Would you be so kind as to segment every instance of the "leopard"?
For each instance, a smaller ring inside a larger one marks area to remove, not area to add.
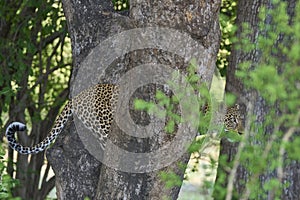
[[[37,144],[31,147],[26,147],[17,142],[14,134],[18,131],[26,131],[26,125],[20,122],[13,122],[9,124],[6,130],[6,137],[10,147],[18,152],[22,154],[35,154],[44,151],[47,147],[51,145],[52,143],[63,130],[68,120],[75,114],[92,133],[100,133],[97,135],[100,142],[101,148],[104,149],[107,138],[113,118],[118,97],[119,93],[119,87],[114,84],[97,84],[86,89],[81,92],[76,96],[72,99],[67,102],[60,114],[55,121],[52,128],[44,140]]]
[[[226,109],[226,113],[224,119],[224,123],[225,131],[231,131],[236,132],[240,134],[242,134],[244,133],[243,118],[241,115],[240,106],[239,104],[234,104],[234,106],[229,107]]]
[[[100,142],[101,148],[104,149],[108,136],[115,112],[119,94],[119,86],[115,84],[97,84],[84,90],[72,99],[67,102],[60,114],[55,121],[52,128],[44,140],[34,146],[26,147],[17,142],[15,135],[16,132],[26,131],[26,125],[20,122],[13,122],[8,125],[5,134],[10,147],[21,154],[36,154],[43,151],[48,147],[49,147],[62,131],[70,118],[75,114],[92,133],[99,133],[98,135]],[[225,129],[229,130],[238,131],[240,122],[239,108],[237,106],[227,109],[224,121],[225,125]]]

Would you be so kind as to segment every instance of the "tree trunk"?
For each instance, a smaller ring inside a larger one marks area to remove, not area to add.
[[[262,150],[268,151],[268,141],[265,143],[255,138],[255,133],[250,130],[250,126],[263,124],[266,120],[266,115],[272,108],[267,104],[265,100],[257,91],[253,90],[247,89],[241,80],[237,78],[235,74],[241,63],[248,62],[252,63],[251,70],[255,70],[255,66],[261,60],[261,51],[258,46],[258,37],[265,34],[267,30],[259,28],[259,13],[262,7],[272,8],[272,1],[266,0],[255,0],[251,1],[243,0],[239,0],[238,4],[236,24],[237,28],[236,36],[240,42],[245,39],[245,34],[244,23],[248,23],[251,31],[247,33],[247,38],[258,47],[250,52],[246,52],[243,47],[239,49],[234,47],[231,51],[227,72],[226,85],[226,92],[235,94],[237,98],[236,103],[240,104],[240,109],[244,123],[247,138],[246,143],[254,145],[260,145]],[[220,159],[214,195],[214,199],[248,199],[251,192],[251,199],[275,199],[276,189],[270,190],[266,189],[262,189],[266,183],[279,176],[275,170],[267,170],[259,175],[246,169],[245,163],[241,163],[244,159],[240,157],[239,149],[245,147],[245,145],[237,142],[235,143],[230,142],[226,139],[222,139],[221,144]],[[283,189],[281,199],[299,199],[299,182],[299,178],[292,175],[298,174],[300,165],[298,161],[292,161],[284,170],[285,177],[281,184],[287,181],[291,184]],[[256,191],[251,191],[248,184],[255,178],[259,181],[258,188],[264,192],[263,194]],[[263,130],[267,138],[271,138],[275,127],[265,126]],[[291,16],[295,8],[295,1],[288,1],[287,13]],[[251,165],[259,165],[263,156],[257,154],[257,158],[251,161]],[[268,25],[274,26],[273,22],[270,17],[264,23]],[[227,188],[226,193],[222,193],[220,187]],[[280,59],[284,57],[278,53],[277,57]],[[250,119],[252,115],[257,117],[254,120]],[[226,162],[221,161],[222,158],[226,158]],[[271,151],[276,151],[276,149],[271,149]],[[268,159],[269,165],[272,164]],[[279,115],[278,109],[276,112]]]
[[[75,88],[84,64],[90,63],[84,72],[84,80],[78,82],[80,88],[84,81],[91,83],[114,83],[118,84],[127,78],[124,83],[136,88],[131,94],[129,88],[125,88],[125,96],[129,96],[130,116],[135,123],[144,126],[152,124],[153,118],[144,112],[138,112],[132,109],[133,99],[136,97],[152,101],[158,88],[168,94],[172,94],[166,86],[162,87],[163,83],[154,81],[172,77],[169,71],[164,69],[170,69],[185,74],[190,59],[195,57],[199,66],[197,72],[201,79],[210,85],[215,66],[216,56],[218,51],[220,34],[218,20],[220,1],[184,1],[178,2],[145,0],[141,2],[130,1],[130,12],[119,14],[114,11],[111,1],[91,1],[83,3],[79,1],[64,0],[63,5],[72,42],[74,67],[72,77],[71,88]],[[186,164],[190,154],[183,152],[174,155],[175,159],[170,158],[182,145],[174,146],[167,151],[163,151],[166,155],[153,154],[153,157],[160,157],[164,159],[153,162],[152,158],[142,156],[148,153],[154,152],[158,149],[164,149],[165,145],[172,142],[176,135],[169,135],[155,126],[150,130],[148,137],[134,137],[137,133],[133,130],[129,133],[120,128],[117,120],[112,124],[111,133],[107,138],[119,147],[126,150],[130,156],[133,151],[135,156],[127,159],[126,155],[104,151],[102,160],[90,154],[93,145],[85,145],[86,140],[79,137],[84,131],[76,129],[74,120],[66,127],[64,132],[47,153],[47,157],[55,172],[57,193],[58,199],[82,199],[86,197],[93,199],[161,199],[166,196],[176,200],[179,192],[180,184],[167,189],[160,177],[161,172],[173,172],[183,179],[184,170],[179,165]],[[196,132],[187,128],[183,134],[195,136]],[[95,65],[99,65],[99,72],[93,70]],[[94,60],[89,63],[88,59],[94,56]],[[131,119],[121,118],[127,123]],[[106,65],[105,61],[111,59],[113,60]],[[107,41],[111,42],[109,46],[105,46]],[[152,77],[153,80],[148,82],[148,77]],[[180,130],[181,124],[175,128]],[[112,54],[120,56],[115,58]],[[167,66],[170,68],[160,67]]]

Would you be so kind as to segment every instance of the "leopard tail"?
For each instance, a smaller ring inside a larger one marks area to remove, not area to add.
[[[6,136],[10,147],[15,150],[22,154],[35,154],[44,151],[57,137],[60,134],[69,118],[72,114],[72,104],[70,100],[66,105],[61,113],[57,119],[56,118],[55,124],[48,135],[47,136],[43,141],[31,147],[26,147],[17,142],[16,138],[15,137],[15,133],[18,131],[25,131],[26,129],[26,125],[20,122],[13,122],[7,127],[6,132]]]

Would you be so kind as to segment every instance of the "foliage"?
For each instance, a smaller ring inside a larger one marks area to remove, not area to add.
[[[267,192],[274,195],[274,199],[280,199],[281,195],[282,189],[289,186],[289,180],[284,180],[284,168],[288,166],[290,162],[300,161],[300,157],[294,153],[300,151],[299,140],[299,136],[300,128],[299,124],[300,114],[300,81],[299,77],[300,73],[299,63],[300,59],[300,51],[299,46],[300,36],[299,32],[300,8],[299,2],[295,8],[293,18],[287,13],[287,3],[283,1],[274,1],[272,3],[272,9],[264,7],[260,9],[260,35],[256,37],[256,41],[250,40],[248,36],[252,31],[250,25],[245,24],[243,27],[243,32],[240,39],[240,50],[251,54],[255,51],[260,53],[258,62],[250,60],[241,64],[236,74],[243,82],[249,91],[255,90],[264,100],[266,110],[258,116],[248,116],[246,133],[243,137],[237,155],[234,161],[247,170],[250,176],[246,186],[243,198],[246,199],[265,199]],[[219,191],[225,195],[224,186],[217,185]],[[220,159],[221,165],[229,165],[226,161]],[[263,181],[261,177],[268,176],[272,177]],[[263,122],[258,120],[258,118],[264,118]],[[219,195],[221,200],[226,197]]]
[[[220,48],[218,53],[217,66],[222,76],[226,76],[226,68],[228,65],[228,55],[229,57],[231,51],[232,41],[235,31],[234,20],[235,22],[236,17],[236,13],[237,1],[235,0],[222,0],[222,2],[220,12],[220,26],[222,34],[222,37],[220,43]]]
[[[265,101],[267,110],[263,121],[258,123],[256,116],[247,116],[250,127],[243,136],[230,132],[223,135],[233,142],[239,142],[243,144],[239,151],[239,155],[235,160],[251,174],[249,181],[246,185],[245,194],[247,198],[251,199],[264,198],[267,191],[273,193],[276,198],[280,198],[282,189],[290,184],[283,184],[283,168],[289,165],[289,163],[300,160],[299,154],[296,153],[300,151],[299,133],[300,131],[299,123],[300,115],[300,82],[299,78],[300,72],[300,51],[299,47],[300,35],[300,7],[299,2],[295,8],[293,19],[287,14],[287,9],[286,2],[272,1],[272,9],[260,8],[260,21],[259,25],[261,34],[257,37],[255,42],[248,40],[248,35],[252,30],[248,25],[244,25],[243,29],[244,31],[239,41],[231,37],[235,30],[233,25],[236,14],[236,1],[223,1],[223,7],[221,10],[221,22],[223,37],[218,63],[219,67],[226,68],[227,63],[226,58],[230,53],[231,44],[233,40],[239,44],[242,51],[250,53],[254,51],[261,53],[259,62],[250,60],[241,64],[236,74],[250,91],[255,90]],[[219,191],[220,196],[218,198],[223,199],[227,193],[225,174],[218,174],[219,178],[223,184],[216,185],[215,189]],[[168,187],[178,185],[178,181],[173,172],[163,173],[163,179]],[[204,138],[195,141],[189,149],[191,153],[196,152],[201,152],[203,145],[208,141]],[[153,114],[157,111],[153,103],[139,101],[139,109],[151,109]],[[169,106],[171,98],[163,94],[159,94],[157,100],[165,106]],[[233,167],[234,163],[228,163],[227,157],[221,157],[219,161],[223,166],[227,166],[227,173]],[[196,91],[199,91],[199,79],[190,73],[191,77],[190,82]],[[260,177],[268,174],[276,174],[278,175],[262,183]],[[235,98],[231,95],[229,99],[231,104],[233,103]],[[233,191],[235,198],[239,198],[237,192]],[[205,127],[203,132],[200,126],[199,132],[205,133]],[[198,115],[204,114],[200,110]],[[190,66],[194,67],[192,61]],[[177,120],[175,124],[182,121]]]
[[[194,141],[190,145],[188,149],[189,153],[192,153],[199,156],[194,156],[195,161],[195,165],[193,169],[195,172],[198,168],[198,164],[202,154],[203,149],[213,143],[213,141],[207,133],[210,124],[212,109],[206,110],[206,106],[211,107],[211,95],[206,85],[200,83],[200,77],[195,73],[197,68],[196,60],[192,59],[190,62],[185,75],[185,81],[190,85],[193,90],[192,92],[197,96],[197,102],[199,105],[198,116],[199,122],[194,121],[198,118],[192,118],[182,119],[182,116],[178,112],[178,105],[181,100],[186,97],[183,91],[170,96],[166,95],[163,91],[158,90],[155,97],[156,102],[148,102],[140,99],[136,99],[134,103],[135,109],[140,110],[144,110],[153,115],[160,118],[166,118],[167,120],[165,127],[165,131],[169,134],[173,134],[176,130],[176,126],[180,123],[192,122],[191,124],[197,125],[198,133],[202,137],[196,137]],[[160,178],[164,181],[167,188],[171,188],[175,186],[181,186],[182,178],[172,171],[166,172],[160,172]],[[175,81],[169,80],[168,85],[173,89],[180,91],[178,88],[182,87]],[[191,106],[191,104],[181,106],[181,109],[185,109],[186,106],[190,109],[195,109],[196,105]],[[211,160],[210,168],[215,168],[217,163],[213,160]],[[206,182],[207,187],[212,188],[212,182]],[[172,80],[177,80],[177,73],[174,73]],[[181,166],[180,169],[184,170],[187,168]],[[233,134],[237,135],[236,133]]]
[[[42,137],[49,124],[53,122],[60,107],[66,98],[68,92],[67,89],[68,77],[70,76],[71,56],[69,39],[67,37],[66,22],[63,15],[62,6],[60,2],[52,0],[46,1],[29,0],[25,1],[16,1],[0,1],[0,18],[1,22],[0,37],[0,61],[1,65],[0,70],[0,127],[4,127],[4,125],[16,120],[26,122],[30,136],[23,134],[18,138],[21,143],[25,141],[29,144],[34,143]],[[10,154],[9,160],[12,161],[7,163],[7,174],[12,177],[20,177],[20,184],[22,188],[27,191],[39,191],[38,182],[42,165],[44,163],[43,156],[38,159],[34,156],[23,159],[17,158]],[[40,191],[48,192],[49,188],[45,177],[43,187],[48,189],[41,188]],[[18,159],[15,167],[12,162]],[[42,196],[46,195],[36,192],[34,193]],[[38,199],[39,197],[31,197],[31,199]],[[53,187],[55,182],[50,182]],[[37,168],[29,168],[34,165]],[[28,196],[21,198],[28,199]],[[3,175],[6,172],[1,171]],[[21,165],[23,171],[17,169],[21,169]]]
[[[166,172],[162,171],[160,174],[160,176],[161,180],[165,182],[166,186],[166,188],[170,189],[171,188],[175,186],[181,186],[182,182],[181,178],[175,173],[173,172]]]
[[[18,197],[13,197],[12,192],[12,191],[16,186],[18,183],[18,181],[11,178],[11,176],[6,173],[6,162],[4,157],[5,155],[5,151],[1,144],[0,151],[0,175],[1,173],[0,182],[0,199],[5,200],[18,200],[22,199]]]
[[[118,11],[128,10],[129,8],[129,0],[112,0],[114,7],[115,10]]]
[[[157,117],[164,118],[166,117],[168,119],[165,127],[165,131],[170,134],[174,132],[177,124],[187,122],[187,120],[191,121],[195,121],[195,119],[183,119],[176,110],[179,103],[182,99],[186,98],[185,93],[188,88],[183,89],[186,91],[180,90],[181,86],[175,81],[171,81],[167,82],[170,87],[180,92],[175,95],[168,96],[162,91],[158,90],[155,97],[157,104],[154,102],[148,102],[140,99],[136,99],[134,103],[135,109],[140,110],[146,110],[149,114],[153,114]],[[198,97],[197,101],[201,110],[210,100],[210,95],[208,90],[205,84],[200,84],[200,77],[195,74],[197,65],[195,59],[192,59],[187,69],[187,73],[185,77],[185,81],[191,86],[194,91],[192,92]],[[207,130],[209,123],[205,123],[204,122],[205,119],[208,122],[211,119],[199,109],[199,118],[201,118],[201,122],[192,122],[192,124],[202,124],[198,128],[199,132],[206,133],[206,132],[202,130]],[[178,72],[174,72],[172,80],[176,80],[178,77]],[[192,105],[182,105],[185,107],[180,109],[190,109]]]

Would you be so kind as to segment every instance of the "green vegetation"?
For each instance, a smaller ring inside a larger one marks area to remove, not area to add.
[[[129,0],[112,0],[114,7],[115,10],[118,11],[128,10],[129,8]]]
[[[243,34],[239,40],[233,37],[235,30],[234,21],[236,17],[236,1],[223,0],[221,9],[220,22],[222,33],[221,47],[218,56],[217,65],[222,75],[226,75],[227,59],[230,54],[233,42],[241,51],[250,53],[257,49],[261,53],[259,62],[249,61],[241,64],[236,74],[250,90],[255,90],[264,99],[267,112],[264,116],[264,122],[259,124],[255,122],[258,116],[249,116],[245,133],[241,138],[236,133],[220,134],[234,142],[238,141],[244,143],[238,163],[248,171],[251,176],[247,185],[247,190],[251,192],[249,198],[254,199],[259,195],[263,200],[267,191],[274,191],[275,198],[279,199],[282,189],[294,183],[288,182],[283,183],[283,169],[291,163],[300,161],[300,138],[295,132],[299,133],[300,107],[300,69],[299,65],[300,61],[300,7],[299,2],[295,8],[293,19],[286,12],[287,8],[286,3],[281,1],[273,1],[273,10],[265,8],[261,9],[260,16],[261,21],[259,25],[261,32],[255,43],[246,38],[251,31],[246,23],[243,28]],[[71,61],[70,42],[67,36],[66,24],[62,11],[62,5],[55,0],[45,1],[27,0],[29,1],[0,1],[0,16],[2,28],[0,32],[0,99],[0,127],[6,127],[7,123],[16,120],[28,121],[30,137],[20,138],[22,140],[32,140],[47,126],[54,121],[60,107],[64,102],[68,93],[67,84],[69,80]],[[33,162],[43,163],[44,160],[20,159],[9,153],[8,159],[4,158],[5,152],[2,144],[0,150],[0,171],[1,175],[0,190],[0,199],[21,199],[13,196],[20,196],[17,190],[24,187],[26,191],[39,190],[38,186],[34,185],[40,178],[41,165],[34,169],[25,168],[21,171],[18,166],[29,166]],[[188,81],[198,95],[200,125],[197,130],[203,136],[196,139],[189,148],[189,152],[195,154],[196,161],[192,171],[197,171],[203,148],[210,142],[209,138],[205,137],[211,117],[209,113],[205,115],[201,109],[206,103],[210,103],[210,95],[205,86],[199,84],[199,78],[194,74],[196,65],[192,59],[190,65],[186,73]],[[185,97],[175,96],[168,97],[162,92],[158,91],[156,95],[157,102],[164,110],[160,110],[153,102],[135,101],[136,109],[145,110],[160,117],[168,117],[166,132],[171,134],[175,132],[177,124],[183,122],[177,111],[178,102]],[[162,172],[161,177],[168,188],[181,185],[181,179],[173,172]],[[214,187],[218,192],[220,200],[226,196],[225,174],[218,174],[220,183]],[[115,10],[129,10],[129,0],[113,1]],[[227,163],[227,157],[221,156],[218,163],[225,166],[230,170],[234,163]],[[260,176],[271,173],[278,174],[261,185]],[[217,161],[211,158],[209,168],[215,169]],[[235,98],[231,96],[227,98],[232,105]],[[213,182],[206,182],[207,187],[212,187]],[[17,176],[22,178],[22,181],[14,180]]]
[[[7,168],[6,166],[6,162],[8,162],[4,159],[5,153],[5,151],[1,144],[0,151],[0,172],[1,176],[0,179],[0,199],[5,200],[18,200],[22,199],[18,197],[13,197],[12,190],[18,185],[18,181],[14,179],[10,178],[12,177],[6,173]]]
[[[300,6],[299,2],[295,8],[293,19],[287,14],[287,2],[273,1],[273,9],[262,8],[260,14],[260,29],[261,33],[255,45],[247,39],[246,35],[243,36],[243,50],[245,46],[249,47],[249,51],[253,51],[259,49],[261,54],[259,62],[250,61],[242,64],[239,69],[236,75],[243,80],[244,84],[250,89],[255,89],[258,93],[265,100],[267,111],[264,116],[265,120],[262,124],[255,123],[255,118],[249,124],[245,144],[245,149],[242,151],[240,163],[252,175],[247,184],[248,190],[255,194],[249,197],[255,199],[260,193],[263,198],[267,191],[275,192],[275,198],[280,198],[282,189],[293,183],[288,180],[283,185],[283,169],[292,162],[300,160],[300,155],[296,156],[291,152],[300,152],[300,146],[296,145],[300,138],[294,133],[299,132],[300,108],[299,76],[300,72],[299,64],[300,58],[300,51],[299,47],[300,35],[299,33],[300,29],[299,23],[300,19]],[[263,183],[263,187],[259,187],[260,183],[259,176],[273,172],[276,172],[277,176]],[[267,19],[271,17],[272,21],[269,23]],[[260,160],[259,164],[254,161]]]
[[[140,99],[136,99],[134,103],[135,109],[140,110],[146,110],[149,114],[153,114],[158,117],[163,118],[167,117],[167,122],[165,127],[165,131],[170,134],[174,133],[176,126],[180,123],[192,122],[192,124],[197,124],[197,128],[198,128],[200,133],[205,133],[208,128],[210,117],[207,117],[211,115],[204,113],[200,110],[204,107],[206,103],[210,102],[210,95],[208,90],[205,84],[199,84],[200,80],[199,76],[195,75],[197,65],[195,59],[191,59],[189,67],[188,65],[187,73],[185,78],[185,82],[192,86],[191,88],[185,87],[184,89],[174,81],[178,79],[178,74],[175,72],[173,75],[173,81],[169,80],[168,85],[173,89],[177,91],[176,95],[168,96],[162,91],[158,90],[155,96],[157,103],[153,102],[148,102]],[[189,91],[195,93],[196,101],[199,105],[193,105],[193,109],[199,108],[198,116],[201,120],[201,125],[198,127],[199,121],[194,120],[198,120],[186,115],[184,120],[177,112],[178,106],[181,102],[182,109],[186,109],[191,110],[190,104],[185,104],[192,102],[190,101],[184,102],[183,99],[187,99],[186,95],[189,89],[193,89],[195,91]]]
[[[249,40],[248,35],[252,31],[246,23],[243,27],[243,33],[239,39],[232,37],[235,30],[234,21],[236,14],[236,3],[233,1],[223,1],[223,7],[221,10],[221,24],[223,36],[219,55],[218,66],[223,74],[224,70],[228,64],[226,56],[230,55],[232,41],[234,42],[240,51],[251,54],[254,51],[260,53],[260,58],[258,62],[252,60],[242,63],[238,68],[236,76],[241,79],[249,91],[255,91],[264,99],[266,111],[259,116],[247,116],[246,127],[245,133],[242,137],[233,132],[220,135],[229,139],[230,141],[243,143],[242,147],[238,149],[239,156],[235,163],[228,163],[226,156],[220,156],[219,162],[222,166],[226,166],[228,171],[232,168],[234,164],[238,164],[247,170],[251,175],[246,185],[245,195],[249,195],[247,199],[257,199],[257,197],[266,198],[267,192],[271,192],[275,199],[280,199],[281,195],[282,189],[294,184],[287,179],[283,185],[283,176],[285,167],[292,163],[299,162],[300,141],[296,133],[300,130],[299,124],[300,116],[300,81],[299,77],[300,73],[300,50],[299,46],[300,36],[300,7],[299,2],[295,8],[294,14],[292,19],[287,13],[287,7],[286,2],[278,1],[272,1],[272,9],[264,8],[260,9],[260,24],[259,22],[260,33],[255,42]],[[218,174],[219,178],[219,183],[215,186],[215,190],[219,192],[217,199],[224,199],[227,192],[227,183],[225,179],[225,174]],[[168,188],[179,185],[179,178],[173,172],[163,173],[162,179],[165,181]],[[165,115],[170,118],[173,109],[168,109],[170,103],[174,97],[168,97],[158,92],[157,97],[157,101],[165,106],[165,110],[172,111]],[[189,149],[191,153],[199,152],[208,141],[204,138],[196,140]],[[150,108],[154,114],[155,106],[148,102],[139,102],[139,109]],[[176,119],[171,124],[167,123],[166,129],[172,132],[176,123],[182,122],[176,113]],[[197,77],[191,77],[190,82],[196,91],[200,91]],[[274,177],[262,182],[261,176]],[[200,127],[199,132],[204,134],[207,127]],[[244,102],[251,108],[254,108],[256,104]],[[233,190],[234,198],[239,199],[237,192]],[[231,95],[229,99],[232,105],[235,98]],[[211,160],[213,167],[216,163],[216,160]],[[256,121],[263,116],[263,121]],[[198,103],[203,106],[203,101]],[[194,66],[192,61],[190,66]],[[201,98],[207,101],[209,99]]]
[[[253,31],[248,24],[244,24],[243,28],[243,32],[239,41],[235,39],[237,48],[244,53],[253,54],[253,52],[259,52],[260,57],[258,62],[250,60],[240,64],[235,75],[241,79],[249,91],[256,91],[264,100],[264,111],[254,116],[247,116],[245,136],[244,134],[237,153],[239,157],[234,159],[232,163],[228,163],[226,157],[221,157],[219,161],[220,165],[231,169],[237,164],[246,170],[251,175],[248,179],[243,198],[248,199],[266,199],[268,193],[272,195],[274,199],[280,199],[283,189],[288,187],[293,183],[288,180],[283,181],[285,171],[287,166],[300,160],[300,156],[293,153],[300,151],[300,146],[298,145],[299,137],[295,132],[299,132],[300,107],[299,78],[300,73],[299,62],[300,58],[299,43],[300,36],[299,31],[299,17],[300,7],[299,2],[295,8],[293,19],[287,14],[287,7],[286,2],[278,1],[272,1],[272,9],[268,9],[264,7],[260,9],[260,24],[259,22],[260,33],[255,42],[248,37]],[[228,190],[223,186],[227,184],[225,178],[225,174],[218,174],[219,178],[219,183],[214,187],[218,194],[217,198],[224,199]],[[252,111],[255,109],[255,102],[245,102]],[[236,191],[233,191],[234,198],[241,198]],[[264,180],[260,177],[269,177]]]
[[[21,143],[28,140],[34,140],[40,137],[39,134],[43,134],[45,128],[50,128],[61,106],[66,99],[68,92],[68,84],[71,68],[71,49],[70,40],[67,35],[66,23],[63,12],[61,3],[53,0],[47,1],[37,1],[33,0],[23,1],[14,1],[0,1],[0,19],[1,23],[0,38],[0,61],[1,65],[0,70],[0,125],[2,134],[10,122],[15,120],[26,122],[27,128],[27,136],[18,138]],[[16,162],[17,157],[10,154],[9,158],[4,158],[4,149],[1,144],[1,153],[0,168],[1,178],[0,199],[14,199],[13,196],[19,196],[19,189],[31,191],[35,190],[46,191],[42,188],[39,189],[37,183],[40,178],[41,165],[36,163],[44,163],[43,157],[37,161],[31,157],[27,160],[19,160]],[[116,10],[124,10],[129,8],[129,0],[124,1],[113,1]],[[37,168],[26,168],[34,163]],[[24,181],[18,181],[15,177],[19,177]],[[46,182],[42,186],[49,188]],[[29,197],[22,196],[22,199],[28,199]],[[19,170],[18,166],[22,166],[23,170]],[[41,198],[30,196],[31,199]],[[54,182],[49,183],[54,186]],[[43,175],[48,176],[47,172]]]
[[[43,137],[44,129],[49,129],[57,114],[61,105],[64,103],[68,93],[68,82],[70,74],[71,64],[71,58],[70,41],[67,35],[66,23],[62,9],[62,4],[57,1],[52,0],[48,1],[37,1],[33,0],[21,1],[13,1],[0,1],[0,18],[1,22],[0,39],[0,61],[1,65],[0,70],[0,120],[1,132],[4,133],[8,124],[13,121],[17,121],[26,122],[28,133],[20,135],[18,139],[21,143],[26,144],[34,143],[39,138]],[[22,159],[23,157],[9,153],[7,158],[3,157],[2,152],[4,151],[1,144],[1,159],[0,163],[1,173],[1,195],[0,199],[5,199],[14,196],[19,196],[23,199],[39,199],[45,196],[49,191],[50,185],[54,186],[54,182],[47,182],[46,177],[43,181],[42,188],[38,188],[38,184],[40,177],[41,168],[44,162],[44,157],[28,157],[28,159]],[[32,195],[28,191],[43,191],[44,193],[34,193],[40,196],[23,196],[26,195]],[[47,177],[49,170],[43,175]],[[17,176],[20,181],[15,181]]]
[[[234,22],[236,18],[236,13],[237,1],[233,0],[222,0],[222,2],[220,12],[220,26],[222,34],[222,38],[221,39],[217,62],[217,66],[222,76],[226,76],[226,69],[228,65],[228,56],[230,56],[232,41],[233,35],[234,37],[235,29]]]

